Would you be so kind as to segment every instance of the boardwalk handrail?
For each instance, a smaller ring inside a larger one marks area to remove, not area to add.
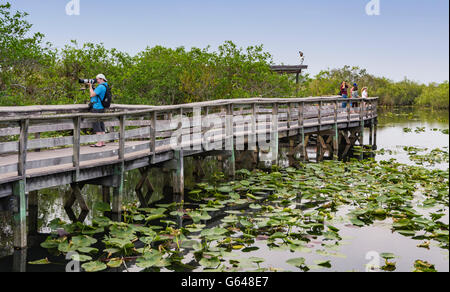
[[[0,198],[2,183],[9,182],[60,171],[74,171],[74,182],[84,179],[79,175],[81,169],[108,164],[113,164],[138,157],[150,157],[154,164],[166,159],[169,152],[176,146],[192,149],[200,145],[200,151],[210,135],[229,145],[234,145],[246,137],[254,142],[259,134],[270,134],[278,141],[279,133],[291,132],[312,129],[316,131],[335,129],[341,124],[345,124],[349,127],[351,123],[364,126],[364,121],[376,118],[378,98],[345,99],[340,97],[329,97],[295,98],[259,98],[218,100],[187,104],[164,106],[147,106],[113,105],[112,112],[101,114],[89,114],[85,105],[0,108],[0,113],[8,113],[9,117],[0,117]],[[92,127],[92,123],[97,120],[103,120],[110,131],[104,135],[83,134],[83,130]],[[100,141],[112,142],[106,149],[90,149],[82,145]],[[198,113],[203,120],[214,116],[220,121],[211,125],[205,124],[195,118]],[[357,108],[351,108],[350,103],[362,105]],[[187,127],[180,123],[183,119],[188,121]],[[36,115],[43,112],[51,112],[55,114]]]
[[[70,105],[46,106],[0,107],[0,114],[11,116],[0,118],[0,122],[17,121],[27,118],[32,120],[83,117],[87,118],[92,117],[116,117],[125,112],[129,114],[136,115],[160,111],[168,111],[180,109],[189,109],[197,107],[224,106],[230,105],[263,104],[270,104],[303,103],[307,104],[312,103],[316,103],[322,101],[330,101],[346,102],[349,100],[344,98],[335,96],[325,97],[293,98],[258,98],[236,99],[226,99],[193,103],[165,106],[125,105],[116,104],[111,106],[111,112],[102,114],[92,114],[88,113],[88,105]],[[371,102],[378,101],[378,97],[365,98],[350,99],[355,102],[362,101]],[[55,115],[43,115],[33,116],[32,114],[42,112],[55,112]],[[72,111],[77,113],[59,114],[57,113]]]

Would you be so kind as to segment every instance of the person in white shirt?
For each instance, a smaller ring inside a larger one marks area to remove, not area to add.
[[[305,59],[304,55],[302,51],[299,52],[300,56],[300,65],[303,65]]]
[[[368,98],[368,91],[367,87],[364,87],[362,90],[362,98]]]

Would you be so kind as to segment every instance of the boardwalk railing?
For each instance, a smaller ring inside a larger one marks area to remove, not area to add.
[[[0,108],[0,198],[2,184],[20,180],[29,177],[45,175],[62,171],[74,171],[74,183],[87,178],[80,177],[80,169],[112,164],[144,157],[149,157],[154,164],[170,159],[172,150],[181,148],[194,153],[205,151],[239,147],[244,143],[262,143],[272,139],[278,140],[281,135],[296,135],[302,131],[318,131],[330,129],[338,125],[360,124],[364,121],[377,118],[377,98],[359,99],[343,99],[339,97],[316,98],[262,99],[263,98],[224,100],[169,106],[135,106],[115,105],[110,113],[102,114],[89,114],[86,106],[71,106]],[[99,120],[104,121],[108,131],[105,135],[97,135],[89,130],[94,122]],[[105,148],[91,148],[86,145],[100,141],[109,142]],[[359,106],[354,108],[350,107],[350,101]]]

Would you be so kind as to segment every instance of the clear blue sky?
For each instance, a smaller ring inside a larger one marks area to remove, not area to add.
[[[406,78],[426,83],[434,81],[439,82],[449,79],[449,0],[380,0],[381,10],[380,16],[368,16],[364,10],[369,0],[231,0],[224,1],[206,0],[80,0],[81,8],[79,16],[67,16],[65,7],[69,0],[12,0],[13,8],[30,13],[28,20],[34,24],[33,30],[46,34],[46,40],[61,48],[73,38],[79,42],[103,42],[107,48],[115,48],[134,54],[148,46],[161,45],[171,47],[205,47],[210,44],[213,50],[226,40],[231,40],[241,47],[263,44],[266,51],[272,54],[276,63],[297,64],[297,53],[300,49],[305,52],[306,58],[305,62],[310,66],[309,73],[315,74],[324,69],[341,67],[345,65],[358,65],[378,76],[385,76],[397,81]]]

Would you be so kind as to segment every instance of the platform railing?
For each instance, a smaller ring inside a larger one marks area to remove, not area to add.
[[[176,148],[205,150],[205,146],[224,147],[235,147],[234,139],[246,137],[255,142],[259,135],[270,135],[270,139],[278,139],[278,132],[298,133],[301,128],[316,127],[320,131],[324,126],[345,123],[358,123],[364,125],[363,121],[376,118],[378,98],[344,99],[340,97],[323,97],[319,98],[301,98],[267,99],[260,98],[221,100],[169,106],[148,106],[114,105],[109,113],[93,114],[87,112],[87,106],[82,105],[68,106],[11,107],[11,108],[0,107],[0,183],[22,179],[29,176],[66,170],[74,170],[76,182],[80,169],[98,165],[118,163],[130,159],[147,156],[152,157],[152,162],[157,163],[156,154],[171,151]],[[109,130],[105,135],[97,135],[89,131],[95,121],[103,121]],[[86,145],[100,141],[109,142],[106,148],[88,148]]]

